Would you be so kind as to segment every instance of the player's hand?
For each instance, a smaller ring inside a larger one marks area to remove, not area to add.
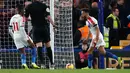
[[[53,25],[53,30],[56,31],[57,31],[57,25]]]
[[[93,47],[95,47],[98,41],[98,38],[94,38],[96,39],[93,39],[92,43],[93,41]]]
[[[84,61],[84,59],[79,60],[81,61],[82,64]]]
[[[95,38],[94,38],[93,42],[96,43],[98,42],[99,38],[97,37]]]
[[[31,47],[36,47],[34,43],[29,39],[28,41],[27,39],[27,41]]]

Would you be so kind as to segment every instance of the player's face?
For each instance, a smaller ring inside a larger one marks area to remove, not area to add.
[[[82,16],[85,16],[85,13],[86,12],[82,11]]]
[[[87,50],[88,47],[87,44],[82,44],[82,50]]]
[[[82,16],[86,18],[88,18],[88,13],[87,13],[83,11],[82,12]]]

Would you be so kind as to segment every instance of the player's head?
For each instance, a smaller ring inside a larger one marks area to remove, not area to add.
[[[24,15],[24,6],[19,4],[16,5],[16,10],[18,14]]]
[[[89,47],[87,46],[89,46],[87,42],[83,42],[82,45],[82,51],[87,51]]]
[[[89,9],[87,8],[83,8],[82,11],[82,15],[86,17],[87,19],[89,15]]]

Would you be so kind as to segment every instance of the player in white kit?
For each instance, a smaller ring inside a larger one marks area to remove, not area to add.
[[[32,67],[35,68],[40,68],[35,64],[36,60],[36,49],[34,44],[30,37],[26,34],[25,29],[25,25],[24,10],[23,12],[24,7],[21,5],[17,5],[16,9],[17,13],[18,14],[16,14],[11,18],[9,26],[9,32],[12,37],[17,48],[20,52],[21,54],[21,60],[22,66],[26,69],[28,69],[28,66],[26,64],[26,58],[25,47],[29,47],[28,46],[32,48],[31,51],[32,49]]]
[[[100,54],[105,56],[108,57],[113,58],[117,60],[118,60],[119,64],[121,63],[120,57],[119,59],[116,55],[115,55],[105,50],[104,45],[105,47],[105,43],[103,39],[103,35],[102,35],[98,26],[98,24],[97,20],[93,17],[89,15],[89,9],[84,8],[83,10],[82,8],[82,14],[80,18],[82,21],[82,19],[86,20],[86,24],[90,29],[91,34],[92,32],[92,41],[88,50],[88,55],[89,53],[88,58],[88,68],[92,68],[93,55],[92,54],[95,48],[97,48],[99,50]]]

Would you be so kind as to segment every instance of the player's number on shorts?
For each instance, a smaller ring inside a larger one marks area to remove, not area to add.
[[[13,29],[14,31],[18,31],[19,30],[18,26],[18,22],[13,22]]]

